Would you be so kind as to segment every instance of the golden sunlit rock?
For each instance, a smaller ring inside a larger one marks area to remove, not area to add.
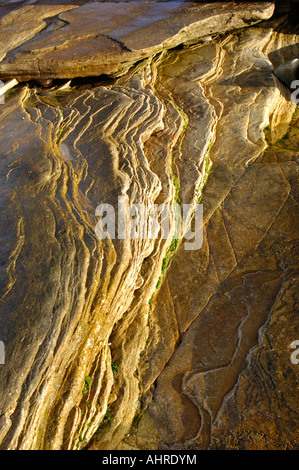
[[[299,28],[286,8],[274,10],[274,2],[72,2],[50,6],[36,1],[29,5],[0,2],[1,81],[18,80],[0,102],[1,154],[0,167],[1,189],[0,340],[5,350],[5,361],[0,361],[0,448],[14,450],[105,450],[298,449],[298,365],[292,344],[299,339],[298,302],[298,192],[299,116],[295,93],[275,76],[274,69],[299,57]],[[125,197],[127,208],[139,205],[148,209],[158,203],[171,212],[169,237],[137,237],[97,236],[98,207],[109,204],[120,216],[120,197]],[[203,207],[202,242],[200,248],[186,250],[187,232],[174,239],[177,221],[174,205],[181,210],[186,205]]]

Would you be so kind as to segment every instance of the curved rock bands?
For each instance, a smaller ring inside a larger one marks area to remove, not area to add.
[[[296,38],[261,29],[250,29],[245,33],[233,35],[213,44],[178,53],[181,59],[168,61],[180,70],[177,91],[189,119],[190,133],[188,127],[183,146],[187,148],[193,127],[189,93],[185,107],[183,88],[180,83],[191,57],[189,77],[191,89],[196,82],[196,63],[201,64],[203,75],[198,74],[200,88],[208,101],[216,124],[211,127],[215,141],[209,153],[213,168],[202,193],[205,221],[203,246],[199,252],[184,252],[182,245],[175,254],[164,282],[154,301],[149,344],[142,358],[142,387],[154,395],[147,411],[117,449],[196,449],[219,448],[272,449],[295,448],[299,444],[293,429],[289,429],[288,422],[299,422],[293,395],[296,385],[294,366],[290,361],[290,345],[297,333],[295,284],[297,277],[296,264],[297,214],[295,169],[299,148],[296,134],[298,115],[294,113],[295,105],[285,99],[281,92],[286,93],[273,75],[269,59],[283,43],[286,51],[296,48]],[[271,122],[268,138],[273,140],[268,151],[263,129]],[[166,77],[163,82],[168,88],[171,74],[164,69]]]
[[[188,15],[199,15],[199,5],[174,7],[169,1],[160,9],[162,26],[173,22],[173,31],[160,38],[160,28],[150,39],[157,43],[139,46],[138,55],[129,42],[141,27],[151,33],[153,24],[128,21],[134,5],[126,5],[118,24],[118,33],[106,40],[121,52],[127,73],[109,83],[58,86],[45,90],[19,86],[1,106],[1,205],[4,216],[0,220],[2,261],[0,268],[1,297],[0,338],[5,344],[5,364],[0,366],[1,413],[0,441],[2,449],[133,449],[296,448],[296,367],[290,360],[289,346],[296,337],[296,293],[297,185],[295,168],[298,155],[298,114],[287,90],[272,73],[280,60],[298,52],[298,36],[265,24],[171,51],[161,50],[178,42],[193,41],[192,27],[182,35],[180,19],[176,21],[175,7]],[[128,204],[204,204],[203,244],[200,250],[185,251],[183,239],[174,244],[170,239],[97,239],[95,210],[100,203],[117,207],[119,195],[127,195]],[[57,54],[67,45],[64,34],[76,21],[78,9],[50,16],[47,28],[32,40],[7,55],[0,66],[16,64],[27,47],[38,57],[43,41],[60,42]],[[84,7],[87,16],[99,7],[111,12],[111,5],[93,4]],[[258,8],[260,19],[273,7],[267,3]],[[151,7],[138,2],[141,19]],[[231,29],[240,18],[235,15],[224,27]],[[46,65],[50,67],[51,53],[48,49]],[[89,41],[93,33],[82,32]],[[145,59],[131,67],[139,56]],[[107,21],[107,30],[116,31]]]
[[[135,202],[149,204],[155,201],[161,190],[160,179],[151,169],[143,149],[153,133],[163,130],[164,106],[149,89],[143,88],[141,79],[135,76],[135,87],[111,86],[71,94],[47,92],[42,96],[22,92],[12,96],[5,106],[3,125],[10,129],[13,123],[19,123],[14,133],[6,131],[2,146],[3,207],[6,214],[6,221],[2,228],[3,245],[9,256],[7,270],[3,269],[2,282],[4,293],[1,305],[1,329],[7,349],[8,363],[1,370],[3,388],[8,384],[11,391],[2,402],[2,444],[9,448],[75,448],[84,444],[98,428],[104,417],[113,382],[110,351],[107,345],[112,330],[131,304],[144,258],[152,252],[155,243],[151,240],[97,240],[95,233],[96,219],[94,214],[98,204],[108,203],[116,207],[118,195],[127,194],[130,205]],[[169,194],[166,198],[170,204],[173,190],[170,175],[165,190]],[[86,376],[91,378],[91,386],[87,393],[82,395]],[[25,135],[21,145],[15,146],[17,132]],[[19,331],[14,329],[15,320],[22,326]],[[34,261],[28,253],[34,253]]]

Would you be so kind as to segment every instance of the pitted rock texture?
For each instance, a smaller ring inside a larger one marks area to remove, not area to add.
[[[1,192],[0,339],[5,345],[5,364],[0,366],[0,440],[2,449],[298,449],[298,366],[290,361],[292,341],[299,339],[298,304],[298,184],[297,175],[299,114],[289,92],[273,73],[275,67],[298,56],[299,31],[284,16],[256,26],[216,36],[172,50],[170,36],[149,46],[143,60],[121,71],[121,76],[60,83],[47,90],[23,83],[10,93],[0,107],[1,145]],[[173,244],[173,224],[169,239],[98,239],[96,235],[96,209],[99,204],[118,206],[118,197],[126,195],[129,204],[203,204],[203,244],[199,250],[185,251],[183,238]],[[81,6],[65,4],[66,13],[54,13],[55,22],[48,23],[50,30],[40,31],[40,18],[36,19],[37,36],[26,45],[60,35],[62,18],[74,18]],[[253,7],[268,14],[272,5]],[[44,5],[45,19],[54,7]],[[5,66],[12,51],[8,53],[0,68]],[[111,3],[101,7],[113,12]],[[24,34],[31,34],[24,23]]]

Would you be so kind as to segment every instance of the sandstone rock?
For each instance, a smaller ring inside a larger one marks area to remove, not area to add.
[[[1,369],[1,445],[8,448],[77,448],[92,436],[105,416],[113,385],[112,360],[109,344],[111,332],[131,303],[143,260],[152,250],[153,241],[98,241],[95,232],[95,208],[102,202],[116,204],[118,195],[128,192],[131,200],[149,203],[151,193],[154,201],[161,189],[158,177],[150,168],[142,150],[143,145],[153,132],[162,129],[163,106],[151,91],[120,87],[108,89],[100,87],[92,91],[84,91],[69,95],[67,91],[56,97],[51,91],[39,99],[32,90],[30,98],[26,89],[8,98],[1,115],[4,137],[1,146],[3,156],[1,173],[3,181],[2,207],[6,217],[1,224],[3,255],[8,255],[1,271],[1,337],[6,346],[6,364]],[[146,332],[147,311],[138,321],[139,348],[144,348]],[[132,367],[137,368],[139,355],[132,349]],[[90,377],[90,388],[83,394],[85,377]],[[134,138],[126,144],[126,133],[136,133]],[[19,142],[22,134],[22,150],[17,150],[14,142]],[[40,240],[44,240],[40,254],[38,248]],[[124,115],[126,108],[131,127]],[[123,147],[122,157],[119,152],[118,145]],[[88,177],[88,167],[93,169]],[[76,140],[81,133],[80,143]],[[124,135],[124,121],[127,129]]]
[[[171,29],[142,36],[139,44],[130,43],[141,24],[132,23],[132,2],[123,6],[121,18],[110,18],[120,28],[111,41],[106,35],[106,64],[118,53],[108,52],[112,42],[123,59],[124,71],[142,54],[144,59],[117,79],[43,89],[20,85],[1,107],[0,177],[1,181],[0,264],[0,340],[5,344],[5,364],[0,364],[0,440],[2,449],[268,449],[298,448],[296,394],[298,366],[290,361],[292,340],[298,339],[297,294],[298,183],[296,179],[296,161],[298,157],[298,114],[288,92],[273,74],[273,66],[288,61],[298,42],[298,35],[283,32],[282,20],[226,34],[210,41],[172,50],[167,49],[185,39],[181,22],[168,2],[161,8],[138,3],[145,20],[147,8],[157,8]],[[97,239],[95,207],[104,202],[117,207],[118,196],[127,194],[128,203],[165,204],[203,203],[204,213],[203,244],[199,250],[185,251],[183,239],[172,245],[173,223],[169,239]],[[0,66],[22,64],[23,46],[30,56],[53,58],[55,41],[62,41],[57,52],[74,50],[75,39],[64,42],[68,36],[60,22],[69,19],[86,40],[86,55],[93,50],[97,20],[89,37],[75,18],[80,7],[55,18],[56,30],[47,30],[8,55]],[[240,23],[241,6],[234,10],[229,28],[253,18],[251,8],[244,5]],[[230,9],[204,6],[218,25]],[[199,6],[180,5],[188,18],[199,13]],[[255,20],[271,10],[270,6],[255,4]],[[111,4],[93,6],[112,12]],[[83,9],[89,19],[92,3]],[[76,72],[74,55],[72,65],[62,64]],[[153,33],[151,21],[144,29]]]
[[[286,85],[290,87],[293,81],[298,80],[299,80],[299,58],[296,58],[288,62],[277,67],[274,71],[275,75]]]
[[[75,6],[70,6],[56,5],[52,6],[48,5],[41,5],[39,6],[24,6],[23,8],[15,10],[9,12],[0,19],[0,60],[3,60],[9,51],[15,49],[22,44],[33,38],[45,29],[47,29],[46,19],[57,16],[61,12],[75,8]]]
[[[14,49],[0,64],[0,78],[14,77],[19,80],[84,77],[105,74],[123,74],[134,62],[155,54],[166,48],[170,48],[212,34],[221,33],[271,17],[274,10],[273,2],[248,3],[240,5],[233,2],[228,3],[194,4],[174,2],[93,3],[81,6],[63,14],[59,14],[52,9],[52,18],[47,27],[43,29],[46,13],[40,15],[40,6],[33,6],[24,10],[30,24],[32,17],[36,17],[37,31],[31,28],[25,29],[25,36],[12,37],[9,49],[5,46],[5,55],[9,50]],[[0,31],[3,37],[9,35],[11,28],[23,29],[23,9],[19,9],[1,20],[3,24]],[[45,7],[48,16],[51,7]],[[33,38],[36,31],[41,33]],[[68,7],[59,7],[63,10]]]
[[[218,61],[216,68],[201,79],[207,98],[219,113],[214,130],[216,139],[209,156],[213,164],[202,198],[205,220],[203,247],[199,252],[185,252],[181,246],[175,254],[161,289],[157,294],[151,318],[152,326],[149,345],[143,357],[143,385],[146,389],[156,380],[155,393],[145,415],[118,448],[153,448],[153,443],[145,429],[155,429],[157,449],[205,449],[209,448],[248,449],[282,449],[299,447],[295,429],[298,422],[294,392],[297,386],[296,367],[290,360],[290,344],[299,334],[295,290],[298,275],[296,267],[297,208],[294,200],[298,184],[295,178],[295,161],[298,156],[298,114],[292,118],[294,106],[285,100],[274,84],[270,65],[262,52],[270,40],[269,54],[283,38],[278,34],[252,29],[246,33],[228,38],[214,48],[214,54],[222,58],[220,75]],[[271,125],[285,128],[284,119],[292,123],[284,137],[266,152],[262,129],[270,118]],[[204,46],[192,60],[193,70],[210,51]],[[179,64],[187,69],[190,52],[182,52]],[[189,112],[190,104],[186,107],[190,127],[199,118]],[[184,95],[179,85],[174,96],[183,103]],[[248,62],[255,64],[245,76]],[[284,36],[285,46],[294,39]],[[176,330],[178,334],[173,340],[169,333]],[[246,127],[245,121],[249,125],[245,134],[239,131]],[[242,87],[238,94],[235,85]],[[184,140],[188,141],[188,129]]]

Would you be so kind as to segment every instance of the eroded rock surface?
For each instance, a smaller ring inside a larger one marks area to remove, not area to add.
[[[68,6],[53,7],[49,6],[26,6],[7,15],[1,21],[0,26],[3,35],[10,35],[12,45],[15,41],[15,47],[5,45],[2,58],[6,52],[5,60],[0,63],[0,74],[3,78],[14,77],[22,81],[40,78],[69,78],[124,73],[134,62],[153,55],[164,49],[172,47],[213,34],[222,33],[235,28],[240,28],[269,17],[273,14],[274,6],[273,2],[248,3],[239,5],[233,2],[228,3],[202,4],[170,1],[172,2],[146,2],[90,3],[78,7]],[[21,27],[25,37],[11,35],[11,30],[16,33]],[[23,27],[23,14],[28,22],[28,29]],[[31,30],[30,26],[31,21],[35,26]],[[70,10],[60,14],[59,10]]]
[[[275,69],[275,75],[286,85],[291,88],[293,82],[299,79],[299,59],[297,58],[296,58],[284,64],[282,64]]]
[[[298,260],[298,218],[296,196],[298,181],[295,176],[298,156],[298,113],[292,114],[295,107],[284,99],[272,73],[268,58],[283,39],[286,47],[298,52],[298,36],[291,39],[281,34],[259,29],[252,29],[240,35],[233,35],[213,45],[200,47],[191,62],[194,70],[204,57],[218,57],[217,67],[200,80],[208,101],[215,111],[214,144],[209,154],[212,164],[212,169],[202,196],[205,218],[203,246],[199,252],[185,252],[181,246],[175,254],[162,286],[155,297],[149,346],[146,351],[142,368],[144,389],[149,390],[155,377],[156,381],[152,402],[132,434],[119,448],[157,448],[157,442],[164,449],[205,449],[210,448],[281,449],[298,447],[296,428],[298,424],[298,371],[290,359],[290,345],[298,334],[297,264]],[[270,121],[271,148],[267,151],[263,130]],[[178,63],[187,65],[189,50]],[[192,128],[193,113],[186,111]],[[153,439],[153,428],[159,437]],[[182,88],[177,87],[180,98]],[[291,122],[289,129],[284,126]]]
[[[95,69],[86,61],[86,74],[113,73],[114,78],[59,83],[44,90],[22,83],[0,106],[1,145],[1,264],[0,339],[5,345],[5,364],[0,366],[0,440],[2,449],[268,449],[298,448],[298,366],[290,361],[292,341],[299,339],[298,304],[298,183],[297,179],[299,114],[288,90],[272,72],[280,64],[298,57],[299,31],[283,16],[250,28],[215,35],[272,15],[273,5],[265,2],[245,7],[174,4],[117,3],[122,18],[112,18],[114,4],[69,5],[45,6],[42,15],[35,18],[36,32],[24,25],[25,42],[12,51],[10,42],[3,43],[5,58],[0,64],[0,73],[13,66],[17,77],[25,56],[42,58],[36,73],[34,59],[22,71],[22,77],[46,78],[56,59],[72,78],[79,77],[75,43],[80,36],[81,54],[97,54],[106,60]],[[106,202],[117,208],[120,195],[127,195],[127,204],[203,204],[204,219],[202,248],[192,251],[184,250],[184,239],[175,244],[169,239],[97,239],[95,207]],[[88,32],[79,26],[80,10],[83,17],[100,8],[107,14],[98,34],[98,18],[88,22]],[[145,21],[141,24],[132,20],[133,6]],[[149,9],[157,8],[161,17],[152,22]],[[1,19],[8,24],[19,9]],[[71,60],[68,64],[61,62],[62,53]],[[46,30],[40,29],[45,19],[49,19]],[[176,50],[172,46],[192,42]]]

